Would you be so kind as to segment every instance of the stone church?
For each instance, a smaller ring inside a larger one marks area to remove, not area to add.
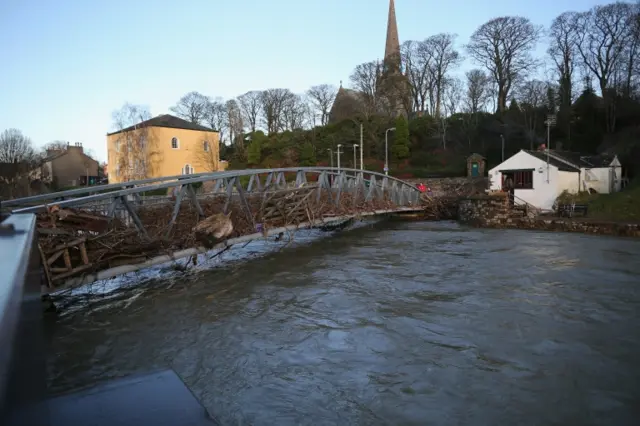
[[[331,110],[329,122],[336,123],[346,119],[374,115],[383,115],[396,116],[403,115],[407,116],[410,109],[410,92],[409,81],[406,75],[402,70],[402,63],[394,0],[390,0],[389,6],[385,52],[384,59],[376,70],[377,82],[374,96],[352,89],[344,88],[341,83]]]

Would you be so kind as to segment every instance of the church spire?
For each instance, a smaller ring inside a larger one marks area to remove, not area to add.
[[[394,0],[390,0],[389,7],[387,30],[385,53],[384,59],[387,61],[391,60],[395,61],[399,59],[400,53],[400,48],[397,24],[396,17]]]

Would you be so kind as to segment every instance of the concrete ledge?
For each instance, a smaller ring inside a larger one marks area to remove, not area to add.
[[[121,379],[83,391],[57,397],[49,401],[50,426],[68,426],[72,425],[93,426],[138,426],[143,425],[166,426],[209,426],[217,424],[175,373],[170,370],[137,377]]]

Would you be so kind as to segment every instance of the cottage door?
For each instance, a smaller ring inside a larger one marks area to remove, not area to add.
[[[474,177],[478,177],[479,175],[479,166],[478,162],[473,162],[471,166],[471,176]]]

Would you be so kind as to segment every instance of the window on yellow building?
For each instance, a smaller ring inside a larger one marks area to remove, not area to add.
[[[194,172],[194,170],[192,166],[188,164],[187,164],[183,167],[182,174],[186,175],[191,174],[195,173]]]
[[[209,142],[205,140],[203,143],[203,148],[205,152],[208,152],[209,150]]]
[[[179,149],[179,142],[177,138],[175,137],[174,136],[171,140],[171,148],[174,149]]]
[[[116,152],[120,152],[120,141],[118,138],[115,142],[115,148]]]

